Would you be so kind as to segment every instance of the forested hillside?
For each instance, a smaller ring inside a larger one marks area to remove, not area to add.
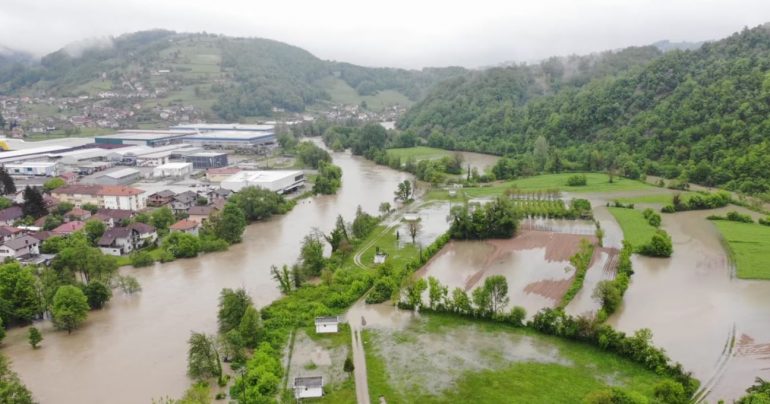
[[[621,170],[632,176],[642,172],[709,185],[718,185],[748,193],[761,193],[770,190],[770,29],[763,26],[744,30],[720,41],[705,44],[697,50],[674,50],[651,58],[649,62],[631,58],[625,67],[615,62],[582,78],[586,85],[567,74],[544,75],[547,64],[529,69],[519,68],[494,69],[444,83],[411,109],[399,124],[401,128],[414,130],[434,146],[512,155],[514,159],[510,165],[513,171],[542,168],[553,171],[566,169]],[[610,55],[610,60],[624,60],[624,52]]]
[[[320,101],[336,101],[326,85],[328,78],[339,79],[359,96],[369,96],[388,90],[397,92],[409,100],[416,101],[436,82],[466,72],[461,68],[411,70],[388,68],[370,68],[322,60],[302,49],[276,41],[257,38],[236,38],[206,34],[188,34],[156,30],[123,35],[119,37],[71,45],[45,56],[37,63],[11,61],[0,63],[0,95],[93,96],[105,91],[126,92],[128,98],[147,97],[187,103],[215,111],[222,119],[233,120],[245,116],[268,116],[276,109],[298,112]]]

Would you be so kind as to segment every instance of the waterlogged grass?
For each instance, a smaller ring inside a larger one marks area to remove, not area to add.
[[[445,335],[458,332],[462,335],[486,335],[503,344],[509,339],[518,340],[525,338],[534,340],[539,350],[554,351],[559,361],[506,361],[501,354],[493,351],[502,347],[479,346],[478,356],[485,358],[500,358],[491,360],[493,367],[479,371],[463,370],[464,361],[458,361],[451,371],[459,371],[459,377],[452,383],[447,384],[445,390],[437,393],[427,392],[418,385],[406,386],[394,386],[392,372],[399,372],[401,380],[413,378],[424,379],[443,374],[448,369],[422,364],[395,369],[391,358],[384,357],[378,344],[381,340],[380,331],[364,331],[370,397],[372,402],[378,402],[381,395],[389,403],[436,403],[459,402],[488,403],[534,403],[579,402],[588,394],[594,391],[614,386],[646,396],[651,400],[655,384],[661,381],[661,377],[637,364],[592,346],[535,333],[531,330],[515,328],[504,324],[481,321],[472,321],[454,316],[434,314],[424,314],[413,326],[400,333],[412,334],[416,336],[435,335],[437,339]],[[421,343],[432,338],[400,338],[398,344],[400,348],[417,352],[425,348]],[[473,349],[478,340],[456,341],[464,350]],[[452,347],[447,347],[448,355]]]
[[[404,243],[399,249],[399,241],[396,237],[397,228],[389,229],[383,234],[384,226],[378,226],[373,232],[375,243],[369,248],[365,250],[361,257],[361,262],[365,265],[372,265],[377,247],[381,250],[387,252],[387,261],[393,264],[393,268],[401,267],[414,260],[419,254],[418,248],[413,243]],[[403,233],[399,235],[401,242],[408,241],[410,236]]]
[[[673,197],[677,192],[671,193],[665,193],[660,193],[630,197],[622,198],[618,198],[617,200],[625,204],[633,203],[636,204],[640,203],[653,204],[657,204],[664,205],[671,204]],[[694,192],[685,191],[687,192],[679,192],[684,200],[686,200],[691,196],[697,194]]]
[[[647,220],[643,216],[641,210],[611,207],[608,209],[618,222],[623,232],[625,240],[630,242],[635,248],[647,243],[655,233],[657,229],[649,224]]]
[[[454,152],[447,150],[422,146],[416,146],[418,147],[404,148],[398,148],[388,149],[387,153],[392,156],[398,156],[403,162],[410,158],[411,158],[417,161],[429,159],[437,159],[446,156],[452,156]]]
[[[770,226],[726,221],[713,221],[714,224],[720,232],[727,243],[736,267],[737,277],[745,279],[770,279],[770,234]]]

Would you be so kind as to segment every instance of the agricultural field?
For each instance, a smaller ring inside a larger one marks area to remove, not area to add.
[[[750,279],[770,279],[770,245],[770,226],[721,220],[713,222],[727,244],[736,267],[736,273],[739,278]]]
[[[657,229],[649,224],[647,220],[643,216],[642,211],[635,209],[613,207],[607,208],[618,222],[623,232],[624,239],[630,242],[635,248],[647,243],[655,233]]]
[[[609,387],[618,387],[652,399],[654,385],[662,380],[660,376],[620,357],[586,345],[538,334],[528,329],[517,329],[504,324],[483,322],[474,322],[448,315],[423,314],[403,330],[370,329],[363,332],[366,355],[369,387],[371,402],[376,403],[383,397],[387,403],[419,402],[423,403],[454,402],[492,403],[509,402],[576,402],[589,393]]]
[[[546,190],[556,189],[564,192],[579,193],[609,192],[632,191],[650,189],[654,189],[654,187],[639,181],[616,177],[612,183],[610,183],[607,175],[599,173],[586,173],[587,184],[583,186],[571,186],[567,185],[568,178],[576,174],[573,173],[561,173],[559,174],[547,174],[524,178],[495,184],[490,186],[486,186],[464,189],[465,194],[471,197],[486,197],[500,195],[507,189],[515,187],[523,191]]]
[[[636,204],[652,204],[667,205],[672,203],[672,199],[675,194],[680,194],[683,200],[686,201],[691,196],[697,194],[696,192],[686,191],[674,191],[666,192],[662,190],[662,192],[651,194],[620,198],[616,200],[622,203],[627,204],[631,203]]]
[[[343,80],[332,77],[328,77],[319,81],[320,86],[329,94],[332,103],[354,105],[358,105],[365,101],[367,105],[367,109],[377,112],[381,111],[387,107],[394,105],[399,105],[405,107],[411,106],[414,102],[397,91],[391,90],[381,91],[374,95],[368,96],[359,95],[356,90]]]

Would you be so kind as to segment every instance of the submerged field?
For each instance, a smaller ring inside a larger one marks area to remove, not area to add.
[[[622,229],[625,240],[629,242],[635,247],[637,247],[647,243],[656,232],[656,228],[650,225],[640,210],[614,207],[607,208],[616,219]]]
[[[418,147],[404,148],[398,148],[388,149],[387,152],[389,155],[398,157],[403,161],[411,158],[417,161],[428,159],[434,159],[453,155],[453,152],[448,150],[422,146],[416,146]]]
[[[364,335],[371,402],[376,403],[383,397],[387,403],[428,402],[521,403],[544,402],[578,402],[589,393],[613,386],[651,398],[655,384],[662,380],[660,376],[620,357],[586,345],[538,334],[526,329],[518,329],[502,324],[483,322],[474,322],[448,315],[423,314],[402,331],[369,329]]]
[[[770,243],[770,226],[724,221],[714,221],[714,224],[720,232],[727,243],[736,267],[736,273],[739,278],[752,279],[770,279]]]

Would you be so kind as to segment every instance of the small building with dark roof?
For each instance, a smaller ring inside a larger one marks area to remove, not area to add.
[[[323,396],[323,376],[310,376],[308,377],[295,377],[294,380],[293,386],[295,398],[298,400],[306,398],[317,398]]]

